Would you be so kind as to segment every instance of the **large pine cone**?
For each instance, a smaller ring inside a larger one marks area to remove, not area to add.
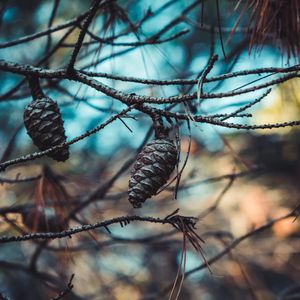
[[[177,163],[177,151],[175,146],[171,140],[163,139],[155,139],[143,148],[137,157],[135,164],[133,165],[132,174],[129,183],[129,188],[128,193],[130,202],[134,208],[139,208],[145,200],[155,194],[158,190],[161,187],[166,183],[175,167]]]
[[[63,121],[57,103],[51,99],[45,96],[41,98],[36,99],[29,103],[24,112],[24,121],[26,129],[28,134],[32,139],[35,145],[42,151],[54,146],[58,145],[66,141],[65,131],[63,125]],[[69,150],[67,145],[66,147],[57,149],[47,155],[58,161],[66,161],[69,157]]]

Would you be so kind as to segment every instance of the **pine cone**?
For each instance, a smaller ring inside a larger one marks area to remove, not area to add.
[[[158,190],[161,187],[166,183],[175,167],[177,163],[177,150],[171,140],[165,139],[155,139],[143,148],[139,154],[133,167],[131,177],[129,183],[129,188],[128,193],[130,202],[134,208],[139,208],[145,200],[155,194]]]
[[[58,145],[66,141],[65,131],[63,125],[63,121],[57,103],[45,96],[44,97],[35,99],[29,103],[24,112],[24,121],[26,129],[28,134],[32,139],[35,145],[42,151],[54,146]],[[67,145],[66,147],[58,149],[48,154],[48,156],[58,161],[66,161],[69,157],[69,150]]]

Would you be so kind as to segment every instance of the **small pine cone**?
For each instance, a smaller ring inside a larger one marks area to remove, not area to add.
[[[42,151],[54,146],[58,145],[66,141],[65,131],[63,125],[63,121],[57,103],[51,99],[45,96],[33,100],[25,109],[24,114],[24,121],[26,129],[28,134],[32,139],[35,145]],[[48,156],[58,161],[66,161],[69,157],[69,150],[67,145],[66,147],[60,148],[48,154]]]
[[[143,148],[137,157],[135,164],[133,166],[131,177],[129,181],[129,188],[128,193],[130,202],[134,208],[139,208],[145,200],[155,194],[161,186],[162,186],[167,182],[177,163],[177,151],[175,146],[170,139],[155,139]]]

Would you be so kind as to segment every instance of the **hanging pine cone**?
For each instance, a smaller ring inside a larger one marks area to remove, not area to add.
[[[58,145],[66,141],[65,131],[63,125],[63,121],[57,103],[48,97],[45,96],[41,90],[36,80],[30,78],[29,83],[33,97],[33,101],[25,108],[24,115],[24,123],[28,134],[32,139],[35,145],[42,151],[54,146]],[[48,154],[48,156],[58,161],[66,161],[69,157],[69,150],[67,145],[66,147],[60,148]]]
[[[132,174],[129,183],[129,188],[128,193],[130,202],[134,208],[139,208],[145,200],[155,194],[158,190],[161,187],[166,183],[175,167],[177,163],[177,151],[175,146],[171,140],[158,138],[154,140],[144,147],[137,157],[137,158],[132,170]]]

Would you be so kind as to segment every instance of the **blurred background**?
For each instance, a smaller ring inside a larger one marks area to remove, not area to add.
[[[44,172],[46,184],[56,191],[55,196],[45,189],[46,197],[55,197],[68,209],[111,180],[120,169],[124,169],[107,190],[79,213],[78,219],[69,221],[69,227],[101,221],[118,216],[138,214],[163,218],[179,207],[181,215],[200,217],[196,232],[206,241],[202,246],[206,259],[214,257],[235,239],[275,218],[288,214],[299,202],[300,158],[300,133],[296,127],[267,130],[239,130],[192,122],[190,131],[186,122],[177,123],[180,142],[180,168],[189,154],[187,163],[183,172],[176,201],[174,197],[175,182],[158,195],[150,199],[138,210],[133,209],[127,199],[127,194],[130,166],[137,154],[137,149],[153,137],[151,118],[134,110],[128,117],[114,122],[99,132],[71,146],[71,157],[66,163],[58,163],[46,157],[12,167],[0,175],[0,197],[1,209],[0,230],[2,235],[15,235],[33,230],[24,220],[23,207],[36,204],[40,178],[22,183],[5,183],[2,178],[26,178],[38,176]],[[206,1],[121,1],[112,1],[99,11],[89,29],[99,40],[87,35],[76,64],[77,68],[82,70],[151,79],[197,78],[206,66],[211,55],[218,54],[219,58],[208,77],[226,73],[265,67],[285,67],[297,64],[297,55],[289,57],[271,41],[249,52],[249,37],[247,28],[251,12],[244,13],[234,34],[232,29],[241,14],[242,4],[234,0]],[[0,261],[0,292],[12,299],[51,299],[67,284],[71,274],[75,274],[72,293],[65,299],[168,299],[178,270],[182,253],[182,234],[166,225],[133,222],[126,226],[110,225],[109,230],[99,229],[78,234],[69,238],[45,242],[37,241],[1,244]],[[189,272],[184,281],[178,299],[206,300],[231,299],[300,299],[300,254],[299,223],[291,217],[278,222],[266,230],[247,239],[211,265],[198,271],[193,270],[203,263],[203,258],[191,245],[187,246],[184,270]],[[74,81],[42,79],[41,84],[45,93],[60,104],[67,137],[71,139],[98,125],[126,106],[117,101]],[[90,7],[91,1],[46,0],[42,1],[2,0],[0,4],[0,44],[56,26],[80,15]],[[1,162],[37,151],[25,130],[22,119],[24,109],[32,97],[22,76],[0,71],[0,152]],[[75,25],[12,47],[0,47],[0,59],[52,69],[65,68],[81,29]],[[300,79],[295,78],[277,86],[261,101],[246,111],[253,117],[234,118],[229,121],[249,125],[299,120],[300,104]],[[153,85],[102,78],[95,79],[123,92],[164,97],[196,91],[197,85]],[[203,100],[199,106],[192,105],[188,108],[192,113],[204,115],[229,114],[263,95],[266,90],[257,91],[233,97]],[[238,77],[204,84],[204,92],[224,92],[263,83],[277,78],[278,74],[272,72],[268,77],[258,74]],[[163,29],[174,19],[178,20],[159,37],[166,38],[188,28],[187,33],[163,43],[139,44]],[[174,111],[187,112],[187,106],[178,103]],[[142,21],[141,26],[120,34]]]

